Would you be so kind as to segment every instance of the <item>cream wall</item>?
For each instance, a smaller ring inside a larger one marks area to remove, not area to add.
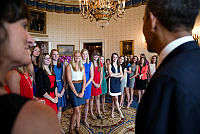
[[[134,51],[135,55],[139,55],[141,53],[145,53],[147,56],[147,58],[150,58],[153,54],[148,53],[146,49],[145,39],[144,38],[142,33],[143,17],[145,5],[133,8],[127,9],[123,18],[118,18],[117,21],[111,19],[110,24],[102,29],[102,28],[98,26],[95,22],[89,22],[89,20],[85,20],[79,15],[81,14],[68,14],[51,12],[47,12],[47,33],[48,37],[45,38],[50,42],[50,48],[57,48],[57,44],[62,44],[75,45],[75,50],[79,50],[81,46],[79,45],[85,40],[90,42],[95,41],[102,41],[104,44],[104,54],[106,58],[110,58],[110,57],[113,52],[120,53],[120,41],[125,40],[134,40],[135,46],[133,47],[135,47]],[[199,22],[196,24],[200,25],[200,15],[199,18]]]
[[[79,49],[80,47],[80,43],[84,40],[102,40],[104,43],[104,54],[106,58],[110,57],[113,52],[117,52],[119,55],[120,51],[120,41],[125,40],[134,40],[135,46],[135,54],[138,55],[141,53],[147,53],[144,41],[142,43],[142,28],[144,9],[144,5],[139,7],[127,9],[125,14],[122,18],[118,18],[117,21],[111,19],[110,24],[102,29],[102,28],[98,26],[95,22],[89,22],[89,20],[85,20],[78,14],[68,14],[51,12],[47,12],[47,28],[48,40],[51,42],[52,48],[57,48],[56,44],[67,44],[71,45],[73,44],[75,45],[75,49]]]

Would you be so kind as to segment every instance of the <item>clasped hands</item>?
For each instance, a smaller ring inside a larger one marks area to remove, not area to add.
[[[84,94],[84,92],[80,92],[82,93],[77,93],[76,96],[80,98],[82,98]]]
[[[53,97],[51,101],[54,103],[57,103],[58,101],[58,97],[55,97],[54,99]]]
[[[101,85],[99,84],[94,83],[95,88],[100,88]]]
[[[58,93],[58,98],[60,98],[64,95],[64,91],[61,91],[61,93]]]

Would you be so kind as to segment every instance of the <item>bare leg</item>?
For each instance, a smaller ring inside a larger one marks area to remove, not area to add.
[[[87,118],[89,106],[89,99],[86,99],[85,109],[84,116],[85,117],[84,119],[84,123],[88,128],[89,126],[89,124],[87,122]]]
[[[144,94],[145,90],[141,90],[141,100]]]
[[[130,88],[131,92],[131,96],[130,98],[131,104],[133,100],[134,88]]]
[[[120,97],[120,107],[122,107],[124,103],[124,92],[123,92]]]
[[[73,108],[73,113],[71,117],[70,124],[70,133],[73,133],[74,131],[74,125],[76,121],[76,117],[77,107]]]
[[[76,114],[77,118],[76,123],[77,124],[76,128],[76,132],[79,134],[83,133],[80,131],[80,120],[81,110],[81,106],[79,106],[78,105]]]
[[[90,103],[90,110],[91,116],[93,119],[97,119],[93,112],[93,106],[94,96],[91,96]]]
[[[62,134],[64,134],[65,133],[61,126],[61,119],[62,111],[62,107],[59,107],[58,110],[58,114],[57,114],[59,126],[60,126],[60,130]]]
[[[111,117],[114,118],[114,102],[115,104],[114,96],[112,96],[112,108],[111,113]]]
[[[104,113],[108,111],[105,110],[105,94],[101,96],[102,98],[102,110]]]
[[[100,95],[96,96],[95,97],[96,105],[99,117],[102,118],[100,111]]]
[[[138,89],[139,98],[138,102],[139,104],[142,96],[142,93],[141,92],[143,91],[139,90]]]
[[[127,97],[127,108],[131,107],[130,106],[130,97],[129,88],[125,88],[126,93]]]
[[[80,112],[81,114],[80,110],[81,106],[79,106],[77,107],[76,118],[77,119],[76,122],[77,126],[75,127],[80,128]]]
[[[59,107],[58,110],[58,114],[57,115],[59,124],[60,126],[61,121],[62,109],[62,107]]]
[[[120,109],[118,100],[118,96],[114,96],[114,98],[115,104],[119,113],[121,118],[125,118],[124,117],[121,110]]]

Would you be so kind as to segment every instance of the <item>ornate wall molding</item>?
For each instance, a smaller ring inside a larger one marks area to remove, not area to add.
[[[26,4],[29,8],[39,10],[53,12],[61,13],[72,14],[79,14],[80,10],[79,9],[79,5],[75,3],[76,4],[71,5],[69,4],[70,2],[71,1],[65,2],[65,0],[59,0],[61,1],[55,0],[50,1],[52,2],[48,1],[38,0],[24,0]],[[139,6],[145,4],[147,0],[127,0],[126,3],[126,9]]]

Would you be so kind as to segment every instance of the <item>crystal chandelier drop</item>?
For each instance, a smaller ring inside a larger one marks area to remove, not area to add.
[[[108,25],[111,18],[112,16],[116,21],[116,18],[121,18],[125,11],[125,0],[79,0],[80,8],[80,12],[84,19],[89,19],[90,21],[91,22],[95,20],[96,20],[97,24],[103,28],[104,26]]]

